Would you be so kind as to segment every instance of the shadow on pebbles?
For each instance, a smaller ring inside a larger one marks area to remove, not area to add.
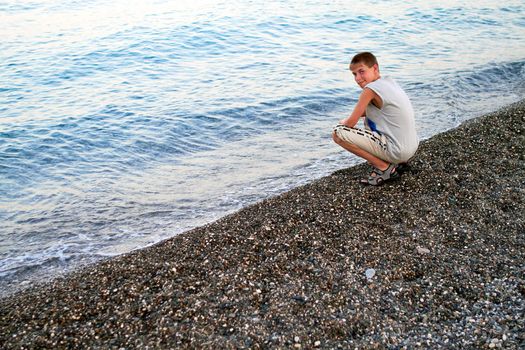
[[[214,348],[367,348],[388,349],[411,348],[495,348],[516,349],[525,347],[525,102],[521,101],[502,110],[471,121],[423,142],[408,172],[399,179],[380,187],[364,187],[356,181],[370,171],[365,164],[338,171],[324,178],[248,207],[215,222],[180,235],[156,245],[87,267],[61,278],[2,299],[0,303],[0,348]]]

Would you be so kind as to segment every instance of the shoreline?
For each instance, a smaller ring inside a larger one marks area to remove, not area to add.
[[[69,347],[242,348],[279,347],[302,348],[390,348],[404,347],[413,348],[521,348],[525,343],[525,99],[495,112],[472,120],[422,142],[409,173],[381,187],[363,187],[356,180],[369,172],[366,164],[344,169],[305,185],[247,207],[225,217],[152,246],[88,266],[44,285],[38,285],[0,300],[0,344],[2,348],[41,347]]]

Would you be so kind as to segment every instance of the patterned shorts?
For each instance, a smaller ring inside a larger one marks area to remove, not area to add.
[[[394,162],[387,150],[387,140],[385,136],[371,131],[358,128],[352,128],[342,125],[337,125],[334,129],[335,134],[342,140],[350,144],[352,144],[383,160],[391,163]]]

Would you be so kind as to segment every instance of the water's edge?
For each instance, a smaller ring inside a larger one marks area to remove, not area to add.
[[[39,276],[39,278],[13,283],[1,283],[0,294],[0,298],[5,298],[21,291],[33,289],[45,288],[50,285],[55,281],[66,278],[70,275],[81,273],[84,268],[96,265],[108,260],[115,259],[129,254],[133,254],[156,245],[162,244],[167,241],[172,240],[173,236],[155,243],[129,251],[119,255],[106,257],[93,262],[83,264],[79,264],[65,271],[62,271],[53,276]],[[303,187],[312,185],[334,175],[332,173],[309,181],[296,187],[290,188],[281,193],[273,195],[249,204],[233,212],[228,213],[214,220],[188,230],[177,234],[176,236],[183,235],[203,228],[214,223],[218,220],[223,220],[235,215],[240,211],[248,210],[271,198],[282,196],[291,191],[300,191]],[[473,118],[464,121],[457,126],[436,134],[422,141],[420,147],[443,134],[449,133],[462,126],[480,122],[482,119],[494,117],[510,109],[525,105],[525,100],[520,100],[489,113]],[[334,172],[351,172],[358,167],[364,166],[364,162],[360,162],[347,168],[338,169]]]

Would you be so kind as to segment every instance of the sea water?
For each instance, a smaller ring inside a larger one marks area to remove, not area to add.
[[[525,97],[525,3],[521,1],[286,1],[194,0],[190,1],[10,0],[0,2],[0,247],[0,290],[5,294],[36,281],[42,281],[85,264],[144,247],[216,219],[242,207],[352,165],[359,161],[331,142],[331,127],[350,113],[360,91],[347,68],[351,56],[360,51],[372,51],[378,56],[382,74],[394,77],[407,91],[415,108],[419,135],[423,139]]]

